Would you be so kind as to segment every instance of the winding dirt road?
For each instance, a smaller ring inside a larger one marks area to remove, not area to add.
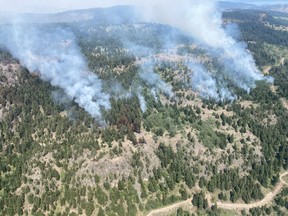
[[[286,181],[285,183],[284,177],[287,176],[288,176],[288,172],[284,172],[286,173],[281,174],[279,183],[277,184],[273,191],[269,193],[261,200],[257,202],[248,204],[241,204],[229,203],[217,202],[218,209],[219,208],[231,210],[237,210],[248,209],[248,210],[252,208],[261,207],[273,201],[274,197],[280,192],[284,185],[288,185]]]
[[[231,210],[240,210],[245,209],[249,210],[249,209],[257,207],[261,207],[273,201],[274,197],[279,193],[280,193],[283,187],[288,185],[288,181],[287,183],[284,178],[288,176],[288,172],[284,172],[286,173],[281,174],[279,183],[275,186],[274,190],[266,195],[262,200],[253,203],[247,204],[228,203],[224,203],[219,201],[217,203],[218,208],[222,209]],[[192,199],[190,198],[191,199],[177,203],[158,209],[152,211],[146,216],[155,216],[166,215],[170,214],[175,211],[179,208],[186,208],[192,205],[191,204]],[[206,197],[208,199],[208,203],[210,206],[213,205],[210,194],[207,194]]]
[[[169,215],[169,213],[176,212],[178,208],[183,208],[187,207],[186,208],[192,205],[191,203],[192,199],[191,198],[189,199],[188,200],[173,204],[159,209],[153,210],[146,216],[160,216]]]

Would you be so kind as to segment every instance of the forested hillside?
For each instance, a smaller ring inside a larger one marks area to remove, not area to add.
[[[185,64],[192,57],[200,61],[212,70],[221,71],[219,60],[207,54],[193,39],[173,28],[165,25],[144,23],[130,24],[115,23],[109,24],[104,23],[93,24],[89,22],[52,24],[65,26],[75,33],[81,51],[84,55],[89,70],[103,80],[103,89],[111,95],[111,109],[102,109],[103,117],[101,122],[94,119],[74,101],[69,99],[62,90],[41,79],[37,71],[29,71],[25,68],[5,50],[0,51],[0,215],[95,215],[99,216],[130,215],[146,215],[153,210],[192,198],[188,206],[169,213],[174,215],[288,215],[288,190],[286,184],[273,201],[257,208],[226,210],[211,204],[219,201],[232,204],[236,203],[247,204],[262,200],[280,181],[280,175],[288,170],[288,55],[288,22],[278,14],[278,18],[268,12],[249,10],[224,12],[224,24],[237,23],[241,33],[240,38],[247,43],[247,49],[252,53],[258,67],[265,75],[273,77],[274,82],[258,81],[256,87],[247,92],[228,82],[228,88],[238,96],[233,100],[217,100],[205,97],[196,92],[190,85],[190,69]],[[150,66],[151,61],[153,73],[158,80],[164,80],[172,89],[149,82],[143,76]],[[149,65],[141,68],[143,62]],[[142,99],[146,101],[145,110]]]

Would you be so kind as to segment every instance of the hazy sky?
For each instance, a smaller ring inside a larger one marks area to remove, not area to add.
[[[80,9],[98,7],[107,7],[115,5],[131,4],[131,2],[138,2],[141,0],[0,0],[0,11],[26,12],[41,13],[48,13],[57,12],[76,9]],[[280,2],[284,2],[288,3],[288,0],[284,0],[280,1],[276,0],[241,0],[227,0],[230,1],[236,1],[244,3],[257,3],[262,2],[269,4]],[[165,0],[162,1],[165,2]]]
[[[228,0],[226,1],[231,1],[244,3],[248,3],[261,4],[271,4],[286,3],[284,4],[288,3],[288,0],[242,0],[244,1],[238,0]]]
[[[47,13],[63,11],[77,9],[81,9],[97,7],[107,7],[111,6],[116,5],[130,4],[134,0],[0,0],[0,11],[26,12],[41,13]]]

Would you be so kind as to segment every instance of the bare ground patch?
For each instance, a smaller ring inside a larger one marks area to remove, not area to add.
[[[2,62],[0,62],[0,86],[13,86],[17,84],[18,84],[19,80],[20,70],[21,66],[19,64],[15,63],[11,63],[7,64]]]

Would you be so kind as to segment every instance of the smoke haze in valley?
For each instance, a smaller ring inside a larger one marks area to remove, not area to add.
[[[232,90],[227,87],[231,84],[248,92],[255,87],[257,81],[266,79],[257,68],[252,56],[246,48],[245,44],[235,39],[234,35],[230,33],[229,28],[223,28],[222,15],[217,6],[217,1],[211,0],[181,0],[177,1],[169,0],[149,0],[140,3],[136,1],[100,1],[94,2],[86,0],[82,1],[51,1],[41,2],[34,0],[21,1],[12,0],[8,2],[1,2],[0,7],[7,11],[13,9],[12,3],[19,6],[13,10],[17,12],[46,12],[36,8],[46,8],[50,12],[73,9],[110,6],[122,4],[131,4],[136,6],[145,22],[157,23],[167,25],[179,30],[185,35],[189,36],[213,58],[218,59],[221,70],[212,71],[199,63],[194,62],[186,63],[191,72],[191,88],[199,93],[202,97],[219,101],[232,100],[236,98]],[[93,117],[102,120],[101,109],[110,109],[110,94],[103,92],[102,82],[97,76],[88,70],[86,61],[77,44],[77,40],[74,34],[70,29],[58,26],[50,27],[44,27],[39,24],[20,25],[15,23],[15,16],[12,16],[14,24],[6,27],[0,33],[0,46],[6,49],[24,65],[31,72],[37,72],[43,80],[48,81],[54,86],[61,88],[70,99],[75,101]],[[159,75],[153,70],[154,64],[150,65],[140,65],[138,73],[140,78],[149,89],[151,93],[157,100],[157,94],[163,93],[169,97],[173,97],[172,87],[163,81]],[[135,56],[148,48],[130,41],[126,41],[119,36],[118,40],[122,40],[128,47],[124,47],[134,51]],[[147,109],[142,92],[142,86],[140,86],[135,94],[138,96],[142,111]],[[162,43],[168,47],[172,47],[171,37],[162,37]],[[109,18],[113,24],[118,17],[114,16]],[[22,16],[16,16],[20,21]],[[167,35],[173,33],[167,31]],[[30,11],[25,10],[30,8]]]

